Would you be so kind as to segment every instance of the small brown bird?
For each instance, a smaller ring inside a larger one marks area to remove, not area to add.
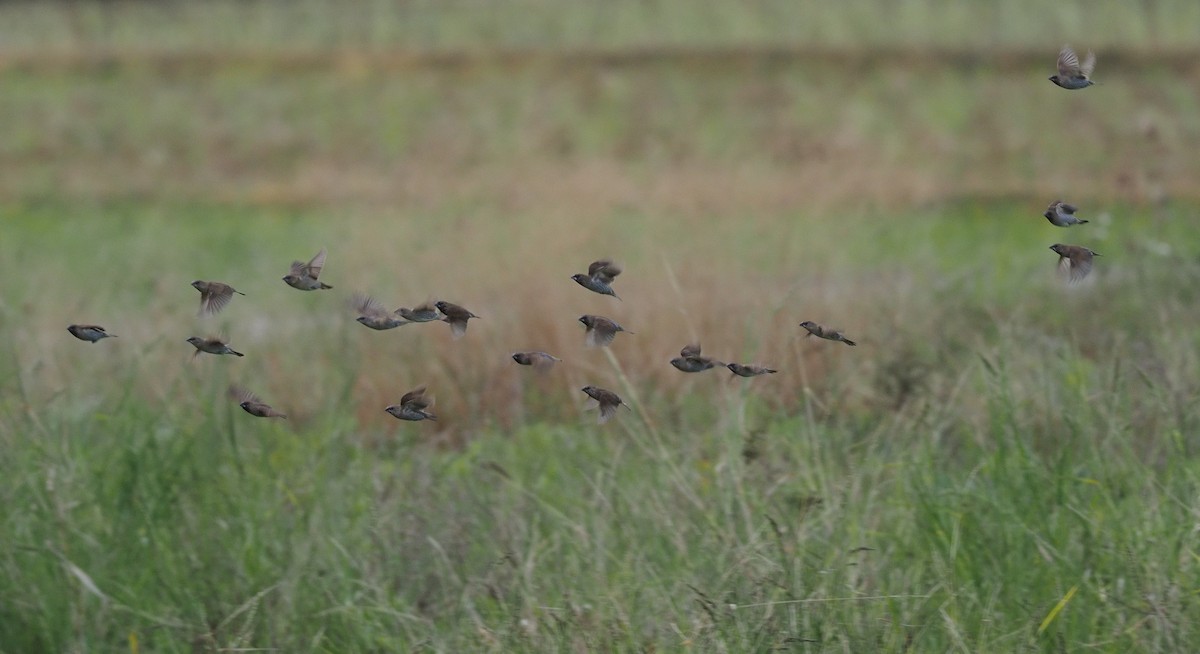
[[[461,338],[465,333],[469,319],[474,318],[478,319],[479,317],[463,307],[446,301],[439,301],[435,303],[435,307],[445,316],[442,320],[450,325],[452,332],[452,337],[455,339]]]
[[[247,390],[236,385],[231,385],[228,392],[230,397],[239,403],[239,406],[248,413],[257,417],[269,418],[276,417],[287,419],[286,415],[273,409],[272,407],[265,403],[255,394]]]
[[[734,375],[742,377],[752,377],[767,374],[773,374],[778,371],[764,366],[749,364],[728,363],[726,366],[731,372]]]
[[[812,336],[834,341],[840,341],[850,346],[856,346],[857,343],[846,338],[841,332],[822,327],[811,321],[805,321],[799,324],[809,332],[805,337]]]
[[[356,320],[365,326],[375,330],[389,330],[407,324],[406,320],[396,317],[396,313],[389,312],[381,303],[369,296],[361,293],[357,293],[353,296],[352,303],[360,315]]]
[[[307,264],[300,261],[292,261],[290,273],[281,279],[290,286],[299,290],[307,291],[331,289],[333,287],[317,280],[326,260],[326,251],[323,247]]]
[[[1081,64],[1075,52],[1068,45],[1064,45],[1057,56],[1057,66],[1058,74],[1048,78],[1051,82],[1064,89],[1073,90],[1085,88],[1094,84],[1090,77],[1094,69],[1096,61],[1093,53],[1089,51],[1087,56]]]
[[[630,334],[636,334],[627,330],[617,323],[605,317],[593,315],[583,315],[577,320],[586,326],[585,343],[588,347],[607,346],[613,341],[617,332],[624,332]]]
[[[437,308],[433,302],[426,302],[411,309],[401,307],[396,311],[401,317],[410,322],[428,322],[440,320],[440,314]]]
[[[618,407],[623,405],[629,408],[617,394],[611,391],[594,386],[589,385],[580,389],[591,398],[597,402],[599,413],[599,418],[598,422],[602,424],[608,421],[616,412]]]
[[[589,265],[587,274],[575,274],[571,278],[585,288],[597,293],[611,296],[620,300],[611,287],[613,281],[622,272],[621,268],[608,259],[604,259],[593,262]]]
[[[556,362],[562,360],[545,352],[537,351],[530,351],[526,352],[518,352],[511,355],[512,359],[521,366],[531,366],[536,370],[540,372],[545,372],[552,368]]]
[[[411,421],[432,420],[436,421],[436,416],[427,410],[433,403],[432,397],[426,399],[426,387],[422,386],[403,395],[399,403],[385,408],[386,412],[401,420]]]
[[[201,301],[198,315],[202,316],[215,314],[223,309],[231,301],[234,294],[245,295],[229,285],[219,282],[197,280],[190,284],[201,293]]]
[[[1075,217],[1076,207],[1061,201],[1056,200],[1050,204],[1047,210],[1043,215],[1051,224],[1061,227],[1068,227],[1072,225],[1085,224],[1089,222],[1088,220],[1082,220]]]
[[[1080,281],[1088,275],[1093,266],[1093,257],[1101,255],[1085,247],[1072,245],[1056,244],[1049,247],[1059,256],[1059,269],[1069,276],[1069,282],[1074,283]]]
[[[692,373],[699,372],[710,369],[716,366],[724,366],[725,364],[709,357],[701,356],[701,347],[699,343],[686,345],[680,352],[680,356],[669,361],[671,365],[683,372],[688,373]]]
[[[218,338],[209,338],[191,337],[186,340],[196,348],[193,358],[202,352],[210,353],[216,355],[231,354],[241,358],[244,354],[234,350],[226,343],[222,340]]]
[[[79,339],[93,343],[104,338],[112,337],[116,337],[116,335],[106,333],[105,328],[97,325],[76,324],[68,325],[68,331],[74,336]]]

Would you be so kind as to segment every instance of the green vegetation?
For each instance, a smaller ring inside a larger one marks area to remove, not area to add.
[[[207,5],[39,4],[0,6],[6,43],[57,46],[0,71],[0,536],[0,652],[433,651],[1176,652],[1200,649],[1200,533],[1195,528],[1200,490],[1199,325],[1200,84],[1167,61],[1106,69],[1101,43],[1147,52],[1186,45],[1195,3],[1059,3],[1042,22],[1039,3],[1011,1],[983,10],[944,2],[714,5],[710,14],[678,1],[575,3],[367,3],[363,16],[305,0]],[[979,48],[979,62],[853,64],[751,55],[714,67],[679,58],[609,66],[601,58],[425,67],[320,55],[324,46],[614,48],[681,44]],[[376,333],[357,325],[345,300],[361,289],[393,307],[444,297],[481,315],[459,342],[438,322]],[[719,371],[683,376],[666,362],[691,340],[722,360],[767,363],[780,373],[743,382]],[[1061,41],[1098,49],[1097,87],[1070,94],[1046,82]],[[63,67],[56,53],[100,46],[179,50],[171,66],[141,58]],[[1085,244],[1103,254],[1086,283],[1068,287],[1054,274],[1053,242]],[[568,277],[603,255],[625,264],[617,301],[582,291]],[[326,292],[298,293],[279,281],[290,261],[308,257],[327,246]],[[209,60],[194,51],[216,44],[317,51],[319,60]],[[382,410],[421,383],[437,398],[438,423],[401,424]],[[193,278],[226,281],[245,293],[215,318],[197,319]],[[583,348],[580,313],[606,314],[632,329],[605,352]],[[598,427],[578,388],[592,383],[618,391],[633,407]],[[231,381],[249,387],[291,419],[256,420],[224,396]],[[1057,230],[1039,215],[1057,196],[1079,205],[1090,225]],[[187,336],[225,334],[246,358],[193,357]],[[565,361],[545,377],[513,365],[509,352],[544,348]],[[991,45],[1046,49],[1045,65],[988,64]],[[800,337],[805,318],[844,329],[859,347]],[[89,345],[69,337],[67,324],[93,322],[120,336]]]

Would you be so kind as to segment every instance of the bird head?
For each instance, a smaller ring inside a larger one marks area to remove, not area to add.
[[[584,325],[590,327],[592,323],[591,316],[585,315],[578,318],[578,321]]]
[[[1060,80],[1059,76],[1057,75],[1053,75],[1048,78],[1049,80],[1050,81],[1056,84],[1059,84]]]
[[[198,290],[202,290],[202,287],[206,285],[205,281],[199,280],[191,282],[191,286]]]
[[[1065,256],[1064,253],[1064,246],[1061,244],[1054,244],[1048,248],[1061,256]]]
[[[187,342],[195,346],[199,345],[203,342],[201,338],[193,336],[188,338]]]
[[[299,277],[292,274],[290,274],[283,277],[282,281],[291,285],[299,281]]]

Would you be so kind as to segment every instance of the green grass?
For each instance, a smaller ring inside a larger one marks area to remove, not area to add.
[[[1197,650],[1200,465],[1197,224],[1200,127],[1194,72],[1112,70],[1104,85],[1071,95],[1050,86],[1040,66],[846,67],[831,59],[701,67],[680,58],[620,66],[480,66],[400,70],[372,63],[308,67],[242,60],[175,69],[120,62],[103,68],[16,67],[0,73],[0,559],[0,652],[432,651],[1173,652]],[[1058,4],[1051,13],[1012,1],[975,15],[959,4],[854,2],[827,13],[787,2],[711,8],[664,0],[567,11],[545,3],[532,23],[463,3],[409,3],[375,21],[312,3],[286,13],[275,2],[210,4],[213,30],[167,18],[193,15],[191,5],[22,5],[0,8],[13,47],[36,36],[63,48],[244,46],[596,46],[805,42],[883,46],[1059,45],[1069,25],[1095,32],[1095,42],[1152,50],[1151,25],[1164,47],[1180,46],[1190,4]],[[394,307],[444,297],[481,314],[459,342],[439,323],[376,333],[356,325],[345,300],[361,289]],[[769,363],[779,374],[742,382],[718,371],[684,376],[666,363],[692,339],[718,359]],[[1087,283],[1067,287],[1054,274],[1053,242],[1081,243],[1103,253]],[[601,255],[621,261],[620,302],[586,293],[567,278]],[[297,293],[280,282],[289,262],[327,247],[329,292]],[[401,424],[382,410],[421,383],[437,398],[438,423]],[[193,279],[224,280],[246,293],[215,318],[197,319]],[[607,314],[629,327],[608,352],[584,349],[579,314]],[[583,384],[612,387],[632,405],[603,428],[583,409]],[[236,381],[290,415],[288,422],[253,419],[224,396]],[[1091,224],[1061,231],[1039,216],[1054,196],[1076,202]],[[246,358],[192,357],[189,335],[225,333]],[[544,378],[514,366],[510,351],[545,348],[565,361]],[[805,318],[845,329],[858,348],[800,337]],[[65,333],[70,322],[98,322],[120,337],[88,345]],[[678,31],[648,31],[652,14]],[[963,24],[991,25],[977,40]]]

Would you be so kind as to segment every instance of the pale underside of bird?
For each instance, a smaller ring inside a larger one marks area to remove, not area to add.
[[[851,346],[857,346],[856,342],[848,339],[839,331],[823,327],[811,321],[804,321],[799,325],[807,330],[806,337],[813,336],[824,339],[834,341],[839,341]]]
[[[235,294],[245,295],[231,286],[220,282],[197,280],[190,284],[201,293],[200,307],[198,312],[198,316],[205,316],[212,315],[220,311],[229,304]]]
[[[326,251],[323,247],[307,264],[300,261],[292,261],[290,273],[282,278],[288,285],[299,290],[307,291],[331,289],[333,287],[318,280],[326,259]]]
[[[116,334],[108,334],[103,326],[88,324],[73,324],[68,326],[68,331],[76,338],[87,342],[94,343],[105,338],[116,337]]]

